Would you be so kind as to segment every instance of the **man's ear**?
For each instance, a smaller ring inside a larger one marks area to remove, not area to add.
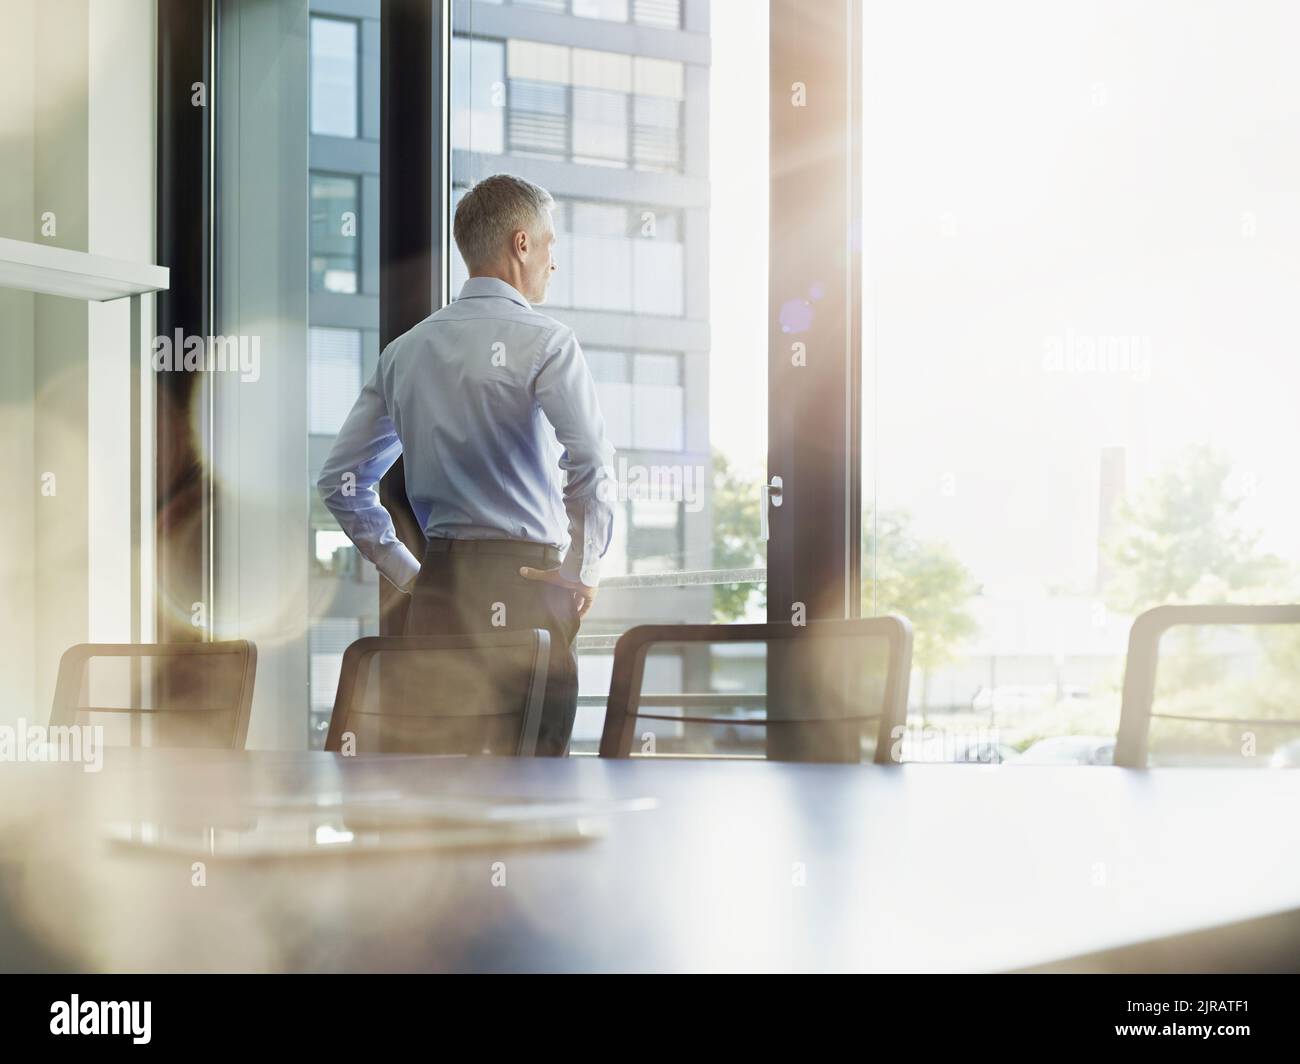
[[[515,233],[514,240],[514,247],[518,255],[524,257],[530,252],[530,242],[528,234],[526,230],[520,230]]]

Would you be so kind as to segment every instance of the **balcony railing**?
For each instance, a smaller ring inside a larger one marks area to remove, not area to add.
[[[766,582],[768,570],[764,567],[680,571],[610,577],[602,580],[600,586],[603,590],[670,588],[680,588]],[[614,650],[620,634],[578,635],[574,646],[579,653]],[[592,704],[581,699],[579,704]]]

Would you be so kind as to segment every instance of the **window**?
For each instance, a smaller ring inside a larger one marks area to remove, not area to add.
[[[681,22],[681,0],[508,0],[515,6],[560,14],[568,13],[583,18],[615,22],[629,22],[629,15],[637,24],[664,29],[679,29]],[[507,0],[478,0],[482,2],[501,4]]]
[[[632,246],[628,236],[628,212],[625,206],[590,203],[573,203],[569,211],[569,224],[575,304],[596,309],[625,310],[632,307]]]
[[[641,25],[667,29],[677,29],[681,23],[681,0],[632,0],[635,21]]]
[[[315,134],[353,138],[359,135],[359,24],[355,21],[313,16],[311,20],[311,131]]]
[[[572,13],[576,16],[611,21],[626,22],[628,17],[629,0],[572,0]]]
[[[602,594],[578,641],[581,703],[572,749],[592,750],[599,734],[599,711],[608,683],[608,639],[636,623],[759,620],[765,614],[763,590],[752,578],[719,588],[681,575],[685,571],[762,568],[766,550],[758,530],[756,498],[766,457],[768,130],[769,84],[767,6],[748,0],[713,0],[708,6],[709,37],[681,30],[681,5],[673,0],[556,0],[550,3],[513,3],[557,16],[508,21],[520,35],[506,40],[475,36],[465,4],[454,10],[452,208],[472,182],[499,171],[516,173],[546,187],[554,197],[557,265],[543,312],[573,327],[587,357],[617,460],[620,493],[609,550],[602,565]],[[653,27],[655,32],[618,34],[631,48],[616,51],[601,21]],[[459,291],[466,269],[452,247],[452,293]],[[544,40],[525,39],[523,29],[545,25]]]
[[[677,316],[683,312],[684,262],[680,217],[676,211],[654,208],[578,201],[566,204],[563,212],[565,240],[561,246],[561,269],[567,268],[573,276],[572,288],[555,296],[553,302],[594,309],[626,311]]]
[[[309,329],[310,342],[309,361],[310,391],[309,432],[316,435],[336,435],[359,394],[361,386],[361,335],[360,330],[319,327]]]
[[[600,406],[605,419],[607,435],[616,448],[623,449],[632,446],[633,393],[632,389],[630,357],[623,353],[597,349],[586,349],[584,353],[595,380]]]
[[[683,569],[681,504],[671,500],[659,499],[634,499],[629,502],[630,511],[629,530],[629,554],[633,558],[631,569],[634,574],[669,572]]]
[[[683,165],[682,136],[685,66],[680,61],[638,57],[609,51],[518,39],[503,42],[458,35],[453,42],[453,146],[479,153],[507,153],[520,156],[569,160],[579,164],[680,173]]]
[[[677,212],[647,208],[635,211],[631,221],[634,288],[633,310],[643,314],[677,316],[683,314],[685,260],[681,217]]]
[[[311,177],[310,283],[313,290],[352,294],[359,292],[359,179],[354,176],[313,173]]]
[[[684,391],[682,383],[680,356],[640,353],[635,356],[633,385],[636,401],[632,447],[645,450],[684,450]]]
[[[1037,42],[1032,54],[1004,34],[986,9],[951,4],[939,38],[929,15],[907,7],[869,6],[864,28],[864,326],[864,469],[878,471],[864,482],[864,609],[910,615],[915,628],[912,712],[951,731],[994,729],[1000,742],[1022,751],[1040,739],[1074,734],[1099,751],[1116,735],[1128,630],[1136,614],[1165,602],[1294,601],[1300,589],[1300,511],[1293,488],[1300,333],[1283,278],[1297,276],[1294,189],[1300,170],[1287,126],[1297,69],[1285,46],[1264,43],[1285,34],[1277,9],[1251,8],[1234,21],[1230,46],[1219,35],[1226,6],[1178,7],[1176,18],[1103,4],[1083,24],[1054,10],[1021,8],[1017,39]],[[1295,656],[1261,667],[1228,665],[1244,648],[1208,632],[1171,633],[1157,706],[1168,713],[1222,693],[1223,714],[1263,715],[1294,704]],[[1242,727],[1213,735],[1185,721],[1165,721],[1151,748],[1242,758]],[[1258,763],[1267,762],[1278,729],[1259,728]],[[1196,653],[1180,653],[1182,635],[1198,640]],[[1064,49],[1069,66],[1039,61]]]
[[[505,149],[505,52],[503,42],[458,36],[453,40],[453,59],[452,76],[457,80],[452,93],[453,111],[452,146],[488,154],[502,154]]]
[[[626,97],[620,93],[590,89],[574,88],[573,93],[573,156],[575,162],[597,165],[621,165],[628,157],[628,125]]]
[[[680,355],[641,352],[630,354],[592,348],[585,353],[595,381],[610,440],[616,448],[655,451],[679,451],[685,448],[685,394],[682,382],[682,360]]]

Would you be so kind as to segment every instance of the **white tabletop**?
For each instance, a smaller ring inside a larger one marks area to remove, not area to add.
[[[0,862],[19,862],[25,873],[8,884],[8,912],[0,925],[28,943],[11,967],[67,967],[107,971],[312,970],[995,971],[1021,968],[1300,907],[1300,771],[948,765],[861,766],[728,762],[386,758],[297,753],[109,751],[102,773],[84,773],[76,765],[10,765],[0,775]],[[228,823],[283,797],[383,792],[414,796],[453,795],[656,800],[651,809],[614,813],[602,838],[568,846],[233,863],[192,855],[153,855],[114,850],[104,840],[104,824],[123,817]],[[194,886],[193,861],[203,860],[205,885]]]

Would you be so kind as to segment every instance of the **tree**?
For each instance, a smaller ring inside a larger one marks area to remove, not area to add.
[[[1162,604],[1289,601],[1294,599],[1294,570],[1279,557],[1259,550],[1260,533],[1242,526],[1239,513],[1245,497],[1230,490],[1231,460],[1209,445],[1192,446],[1145,482],[1132,498],[1117,505],[1115,532],[1104,548],[1111,563],[1111,575],[1103,591],[1110,607],[1134,614]],[[1161,640],[1156,699],[1164,714],[1190,717],[1235,714],[1247,719],[1285,718],[1292,712],[1300,686],[1295,678],[1300,669],[1300,641],[1294,631],[1264,627],[1251,630],[1248,643],[1228,630],[1199,626],[1177,627]],[[1245,731],[1164,719],[1152,744],[1166,751],[1227,756],[1237,751]]]
[[[744,477],[731,467],[723,453],[715,449],[713,456],[713,482],[712,505],[714,530],[713,543],[713,567],[719,569],[751,568],[764,566],[767,548],[760,536],[759,482]],[[713,618],[716,624],[736,621],[745,615],[747,606],[756,589],[752,583],[737,583],[714,586]],[[757,589],[760,609],[765,603],[765,594],[762,587]]]
[[[1104,547],[1113,569],[1104,591],[1108,606],[1122,612],[1135,614],[1165,603],[1224,601],[1243,591],[1261,591],[1285,579],[1288,569],[1278,557],[1258,551],[1259,534],[1240,527],[1238,512],[1245,498],[1229,489],[1231,463],[1225,454],[1202,444],[1190,448],[1164,469],[1151,477],[1133,497],[1118,503],[1115,532]]]
[[[911,517],[904,511],[881,511],[877,520],[870,510],[864,515],[863,582],[863,609],[866,614],[902,613],[913,625],[913,662],[923,675],[922,708],[927,708],[930,672],[952,661],[960,644],[978,631],[978,624],[969,609],[969,600],[980,591],[971,573],[946,544],[921,539],[910,529]]]

